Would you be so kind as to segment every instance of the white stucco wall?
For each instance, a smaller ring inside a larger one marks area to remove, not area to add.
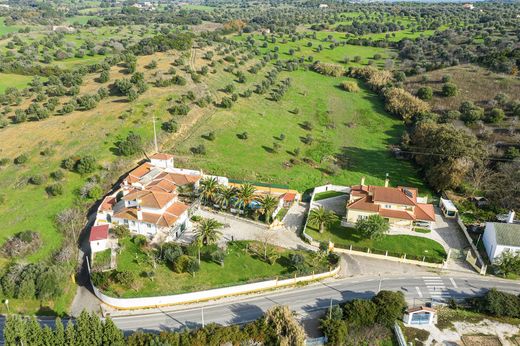
[[[109,247],[108,245],[108,241],[105,239],[101,240],[91,241],[90,244],[91,252],[93,253],[100,252],[105,250]]]

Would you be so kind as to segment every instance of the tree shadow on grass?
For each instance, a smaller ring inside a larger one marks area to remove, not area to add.
[[[390,184],[394,186],[400,185],[421,188],[425,187],[424,183],[419,177],[418,169],[413,166],[410,162],[400,160],[394,157],[390,150],[380,149],[369,149],[353,147],[343,147],[336,155],[336,159],[341,168],[347,170],[371,177],[374,177],[381,180],[385,180],[387,172],[390,178]],[[376,183],[374,182],[367,182],[370,184]]]
[[[262,145],[262,147],[266,152],[271,153],[275,153],[275,150],[274,152],[273,148]]]

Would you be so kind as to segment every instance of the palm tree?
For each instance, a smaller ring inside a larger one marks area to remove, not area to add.
[[[271,195],[267,195],[260,199],[261,207],[261,213],[265,216],[265,220],[268,225],[270,224],[272,214],[278,205],[279,202],[278,199]]]
[[[217,179],[213,177],[209,178],[206,178],[202,180],[200,184],[200,188],[199,188],[202,198],[206,203],[212,201],[215,197],[218,190],[219,185]]]
[[[198,250],[198,260],[200,265],[200,250],[203,245],[210,245],[216,243],[219,239],[222,233],[218,230],[224,226],[221,223],[214,219],[210,218],[205,218],[200,221],[196,230],[195,231]]]
[[[231,203],[232,198],[236,196],[237,191],[234,187],[230,187],[222,186],[219,190],[215,198],[215,202],[223,209],[227,210],[229,207]]]
[[[256,190],[253,185],[249,184],[250,183],[245,183],[238,189],[237,196],[236,195],[237,199],[236,205],[244,211],[245,211],[245,209],[255,198],[254,194]]]
[[[338,217],[333,211],[323,209],[323,205],[318,208],[312,209],[309,215],[308,221],[313,224],[319,226],[319,233],[323,233],[325,226],[329,226],[340,219]]]

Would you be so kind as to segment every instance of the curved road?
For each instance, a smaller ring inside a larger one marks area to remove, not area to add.
[[[303,287],[265,293],[261,295],[250,296],[224,301],[219,301],[187,307],[171,307],[167,309],[155,309],[150,313],[112,317],[117,326],[128,331],[139,329],[152,331],[198,327],[205,323],[215,322],[223,325],[244,323],[257,319],[265,310],[274,305],[289,305],[298,315],[302,319],[310,319],[313,312],[329,307],[332,299],[333,304],[356,298],[371,298],[379,289],[397,291],[402,291],[410,304],[418,304],[433,300],[437,301],[452,298],[462,298],[481,295],[493,287],[516,294],[520,294],[520,283],[493,278],[479,277],[438,276],[432,272],[431,276],[407,276],[382,278],[376,277],[342,279],[314,284]]]

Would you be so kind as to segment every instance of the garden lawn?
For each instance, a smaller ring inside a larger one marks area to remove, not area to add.
[[[349,93],[338,88],[341,82],[350,79],[327,77],[311,71],[298,70],[294,72],[282,72],[278,79],[291,78],[292,85],[279,103],[271,100],[268,94],[260,95],[254,93],[249,99],[240,98],[229,110],[220,109],[212,116],[198,123],[189,135],[169,150],[187,160],[182,166],[202,169],[207,172],[232,178],[272,183],[282,183],[301,191],[326,183],[349,185],[358,183],[364,175],[369,184],[381,185],[389,172],[391,184],[417,187],[422,191],[428,192],[410,162],[396,159],[392,156],[388,147],[399,142],[403,129],[402,121],[386,113],[378,95],[363,88],[359,93]],[[207,155],[192,155],[191,148],[204,144]],[[308,134],[312,135],[314,142],[310,145],[304,144],[301,139]],[[212,142],[202,137],[212,130],[216,138]],[[306,120],[313,124],[312,132],[304,129],[302,125]],[[335,162],[337,169],[334,174],[327,173],[327,169]],[[249,134],[245,141],[237,136],[245,131]],[[303,163],[304,156],[311,158],[315,163]],[[277,153],[272,150],[275,142],[281,146]],[[296,147],[302,153],[296,158],[293,154]],[[298,163],[293,165],[288,163],[290,159],[297,159]],[[295,107],[299,109],[298,114],[294,114]],[[283,132],[285,139],[279,140]]]
[[[413,257],[421,259],[425,256],[439,263],[446,258],[446,253],[442,245],[435,241],[427,238],[410,235],[388,235],[379,240],[373,240],[365,238],[354,228],[350,228],[342,227],[338,221],[321,235],[317,228],[312,226],[308,225],[305,232],[315,240],[326,242],[330,240],[338,247],[343,248],[349,248],[351,244],[355,250],[365,251],[369,248],[374,252],[380,253],[386,251],[393,255],[401,255],[406,254],[408,258]]]
[[[317,201],[330,198],[341,196],[343,196],[347,193],[335,191],[325,191],[323,192],[322,192],[315,194],[314,199],[314,201]]]
[[[157,264],[154,280],[141,277],[142,270],[151,270],[151,266],[145,264],[141,261],[136,261],[136,258],[144,259],[144,254],[133,242],[129,237],[119,242],[124,246],[117,259],[118,266],[117,270],[124,270],[134,272],[138,278],[133,289],[124,289],[113,283],[107,293],[125,297],[137,297],[184,293],[234,285],[270,279],[282,276],[291,276],[292,270],[289,265],[288,254],[298,252],[308,257],[308,252],[298,251],[291,251],[280,248],[276,248],[281,256],[272,266],[246,251],[246,242],[229,243],[223,267],[213,262],[203,252],[200,270],[193,276],[188,273],[175,273],[169,264]]]

